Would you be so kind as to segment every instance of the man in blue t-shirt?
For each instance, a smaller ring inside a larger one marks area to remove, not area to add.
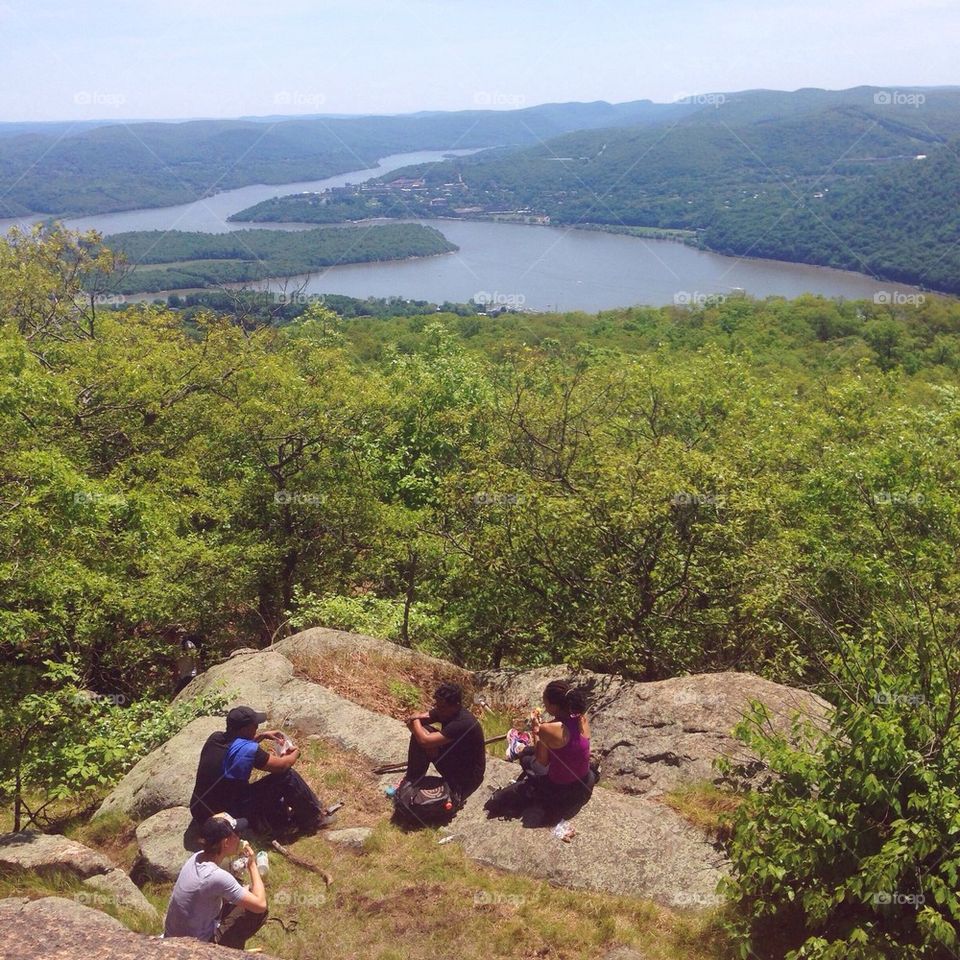
[[[258,732],[258,725],[266,720],[266,715],[248,706],[237,706],[227,713],[225,732],[212,734],[202,748],[190,808],[195,821],[202,822],[218,810],[251,820],[256,828],[280,833],[291,829],[309,831],[322,825],[325,813],[317,797],[301,776],[291,769],[301,754],[296,748],[280,757],[260,746],[263,740],[283,740],[283,733],[271,730]],[[269,774],[250,784],[253,769],[266,770]]]

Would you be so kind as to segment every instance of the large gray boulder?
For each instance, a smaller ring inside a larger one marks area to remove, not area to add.
[[[83,923],[90,932],[126,931],[126,927],[118,920],[100,911],[92,909],[76,899],[52,896],[35,899],[24,897],[15,897],[0,899],[0,934],[8,924],[21,923],[21,933],[38,925]],[[5,943],[4,939],[0,935],[0,943]]]
[[[794,716],[800,714],[822,727],[830,704],[813,694],[769,681],[752,674],[731,672],[696,675],[648,683],[632,681],[616,676],[557,667],[520,671],[487,671],[477,675],[478,689],[493,706],[528,707],[541,703],[543,689],[551,679],[567,679],[589,691],[592,749],[604,759],[604,780],[621,792],[656,795],[686,783],[721,779],[712,764],[719,755],[727,756],[742,767],[741,781],[748,784],[763,776],[763,769],[734,737],[732,732],[751,700],[758,700],[768,708],[774,728],[788,733]]]
[[[186,690],[201,693],[214,688],[240,692],[230,698],[229,706],[247,702],[268,714],[268,725],[297,730],[301,736],[319,735],[344,748],[354,750],[376,762],[393,763],[405,759],[408,734],[404,723],[365,709],[325,688],[294,676],[292,664],[276,648],[253,654],[235,657],[213,668],[191,682]],[[104,800],[98,813],[120,811],[137,820],[143,820],[162,810],[188,806],[202,744],[210,733],[224,728],[223,718],[200,718],[193,721],[165,745],[139,761]]]
[[[400,645],[365,635],[315,626],[279,642],[272,648],[296,663],[300,657],[307,661],[315,657],[363,654],[370,658],[372,662],[382,661],[408,668],[456,679],[464,683],[472,682],[472,672],[446,661]]]
[[[28,831],[0,835],[0,867],[28,871],[51,871],[68,872],[84,879],[92,876],[106,874],[116,866],[103,854],[65,836]]]
[[[646,797],[685,782],[713,778],[712,760],[721,753],[750,761],[730,734],[749,699],[761,699],[784,728],[795,711],[821,719],[828,705],[816,697],[748,675],[728,673],[641,684],[610,676],[580,673],[575,678],[591,690],[594,743],[605,758],[604,783],[574,820],[577,836],[568,844],[554,837],[549,827],[526,827],[514,821],[488,820],[481,806],[488,795],[516,775],[518,767],[493,759],[485,782],[449,827],[453,837],[473,859],[505,869],[544,877],[565,885],[642,896],[670,906],[697,908],[716,904],[715,886],[726,867],[722,856],[705,838],[669,808]],[[402,722],[366,709],[299,675],[297,667],[310,658],[357,650],[410,665],[418,655],[380,640],[315,628],[261,651],[241,652],[197,677],[179,696],[186,697],[213,690],[227,691],[230,706],[245,702],[268,713],[268,724],[296,730],[301,737],[320,736],[378,763],[403,761],[409,735]],[[212,730],[222,729],[223,719],[196,720],[161,749],[140,762],[105,801],[101,810],[121,810],[141,820],[167,808],[184,807],[189,799],[201,744]],[[490,672],[477,676],[477,683],[490,701],[511,705],[536,703],[547,680],[570,673],[561,668],[512,673]],[[140,826],[141,858],[162,866],[170,876],[187,851],[175,849],[187,815],[182,809]]]
[[[171,882],[176,880],[183,865],[190,855],[201,848],[189,809],[182,805],[158,812],[137,826],[136,835],[138,855],[131,871],[132,878],[141,884],[147,881]]]
[[[504,870],[533,875],[565,886],[638,896],[672,907],[714,905],[717,884],[726,869],[724,856],[699,832],[662,804],[597,787],[591,799],[570,822],[577,832],[569,844],[554,836],[552,824],[541,825],[535,809],[528,810],[522,820],[488,819],[482,804],[494,789],[505,785],[518,774],[517,765],[494,759],[488,761],[485,782],[446,830],[473,860]]]
[[[168,940],[134,933],[110,916],[70,899],[58,897],[47,897],[33,900],[18,897],[0,900],[0,960],[148,960],[222,960],[231,954],[224,948],[192,939],[180,938]],[[260,954],[262,960],[272,960],[266,954]]]
[[[153,919],[157,919],[157,912],[123,870],[116,867],[105,855],[60,835],[23,831],[0,835],[0,867],[15,871],[46,872],[69,872],[82,879],[87,891],[75,894],[76,903],[99,906],[111,905],[133,910]]]

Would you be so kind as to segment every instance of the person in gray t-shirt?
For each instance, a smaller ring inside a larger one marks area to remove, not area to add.
[[[200,832],[203,850],[191,856],[182,867],[172,893],[165,918],[164,938],[189,937],[239,949],[243,948],[247,939],[259,929],[267,919],[267,904],[264,886],[252,849],[246,846],[246,864],[250,879],[249,888],[245,888],[228,872],[218,865],[222,860],[237,853],[241,842],[239,833],[246,828],[248,822],[220,812],[204,822]]]

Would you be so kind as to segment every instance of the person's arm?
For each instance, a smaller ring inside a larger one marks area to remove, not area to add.
[[[283,735],[282,731],[277,730],[259,731],[255,736],[254,740],[258,743],[265,739],[273,740],[279,742],[283,740]]]
[[[259,769],[264,769],[270,772],[281,771],[292,767],[299,757],[300,753],[299,747],[281,757],[271,753],[267,755],[266,763]]]
[[[433,732],[426,730],[423,723],[423,719],[428,719],[428,717],[421,718],[420,716],[411,718],[409,722],[409,727],[414,737],[419,744],[424,747],[440,747],[448,745],[454,741],[440,732]]]
[[[246,890],[236,903],[245,909],[255,913],[261,914],[267,911],[267,902],[264,884],[257,865],[255,854],[252,848],[248,848],[246,856],[247,860],[246,864],[250,878],[250,888]]]

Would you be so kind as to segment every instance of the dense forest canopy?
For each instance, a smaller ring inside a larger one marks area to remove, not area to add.
[[[828,301],[735,298],[701,307],[621,310],[601,314],[403,317],[343,320],[315,301],[284,327],[198,312],[186,326],[177,311],[153,305],[104,310],[80,289],[80,278],[104,268],[96,241],[37,234],[0,247],[5,397],[3,468],[3,655],[32,662],[76,652],[94,682],[138,685],[140,666],[166,647],[168,628],[176,623],[226,644],[238,636],[272,637],[309,598],[340,597],[360,606],[375,599],[394,606],[406,638],[468,664],[574,662],[651,679],[689,671],[735,668],[816,684],[823,640],[809,623],[809,603],[854,623],[890,599],[905,561],[924,581],[947,621],[956,616],[957,371],[960,366],[960,305],[936,298],[911,307]]]

